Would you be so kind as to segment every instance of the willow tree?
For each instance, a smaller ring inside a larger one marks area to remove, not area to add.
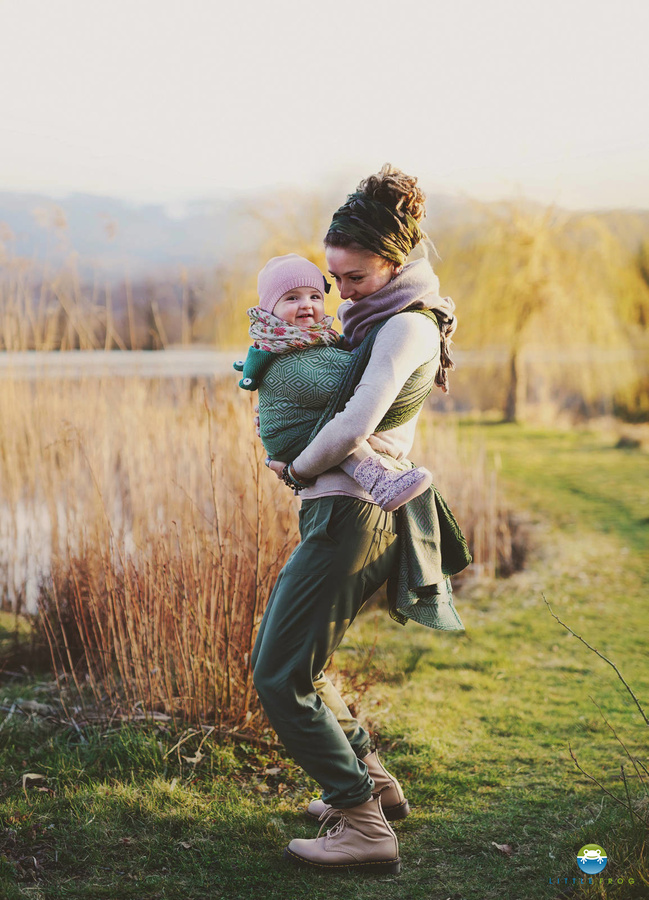
[[[507,358],[501,373],[506,385],[503,415],[508,422],[523,417],[527,390],[524,361],[531,348],[540,356],[545,371],[566,369],[567,364],[579,360],[578,379],[585,395],[598,390],[604,395],[622,379],[630,377],[629,326],[621,312],[622,295],[633,291],[645,301],[648,295],[638,271],[604,223],[595,216],[571,216],[552,208],[536,209],[513,205],[483,208],[480,226],[456,235],[455,240],[445,245],[443,283],[452,289],[460,306],[462,347],[489,349]],[[615,361],[607,372],[605,359]]]

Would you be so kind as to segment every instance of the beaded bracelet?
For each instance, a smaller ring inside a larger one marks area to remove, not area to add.
[[[296,494],[306,487],[309,485],[300,481],[299,481],[295,475],[291,462],[290,464],[285,465],[282,471],[281,476],[285,484],[293,489]]]

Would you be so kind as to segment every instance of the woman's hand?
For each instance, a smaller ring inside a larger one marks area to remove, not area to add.
[[[280,461],[273,460],[269,460],[267,464],[270,469],[274,472],[279,480],[283,480],[282,477],[282,473],[287,463]]]

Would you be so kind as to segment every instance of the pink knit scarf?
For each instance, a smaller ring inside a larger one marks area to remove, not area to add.
[[[439,318],[454,324],[449,336],[454,332],[457,323],[454,314],[455,305],[449,296],[444,298],[439,295],[439,281],[427,260],[419,259],[404,266],[401,272],[379,291],[352,303],[346,303],[339,309],[346,343],[352,348],[357,347],[374,325],[400,312],[410,309],[431,309],[440,313]]]
[[[457,320],[454,314],[455,305],[451,298],[439,296],[439,281],[427,259],[418,259],[404,266],[401,272],[380,290],[357,301],[344,303],[339,309],[338,314],[342,322],[346,347],[357,348],[373,326],[404,310],[429,309],[435,312],[440,330],[441,346],[440,365],[435,382],[446,392],[448,388],[448,378],[446,370],[455,368],[450,353],[451,338],[457,327]]]

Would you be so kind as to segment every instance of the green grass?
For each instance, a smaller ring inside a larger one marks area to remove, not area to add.
[[[18,617],[11,613],[0,611],[0,659],[5,660],[13,654],[16,650],[27,642],[30,634],[30,630],[28,622],[22,617]]]
[[[404,869],[399,877],[315,876],[285,864],[280,855],[290,838],[315,836],[316,830],[300,813],[316,788],[292,762],[276,751],[204,743],[202,761],[191,764],[199,738],[170,753],[178,737],[161,728],[84,730],[83,734],[14,712],[0,732],[0,897],[181,899],[244,898],[397,900],[536,900],[561,897],[647,898],[648,868],[640,832],[628,815],[577,769],[568,752],[571,745],[581,765],[618,797],[624,796],[620,765],[632,776],[632,767],[601,714],[633,753],[648,765],[648,728],[613,670],[552,619],[543,596],[562,620],[617,663],[645,707],[649,707],[647,572],[648,555],[649,458],[638,451],[618,450],[598,434],[541,431],[512,426],[466,426],[486,443],[510,498],[526,517],[535,545],[526,569],[507,580],[465,584],[457,602],[469,630],[463,635],[432,633],[411,623],[404,628],[371,610],[351,629],[335,660],[356,684],[366,678],[374,683],[358,700],[361,716],[377,734],[382,756],[404,784],[414,812],[397,826]],[[574,860],[579,847],[590,842],[603,845],[609,856],[604,885],[572,886],[582,876]],[[0,688],[4,707],[20,696],[48,702],[47,686],[12,679]],[[47,779],[22,788],[24,773],[40,773]],[[640,785],[632,778],[630,791],[640,799]],[[511,846],[511,856],[499,851],[494,844]]]

